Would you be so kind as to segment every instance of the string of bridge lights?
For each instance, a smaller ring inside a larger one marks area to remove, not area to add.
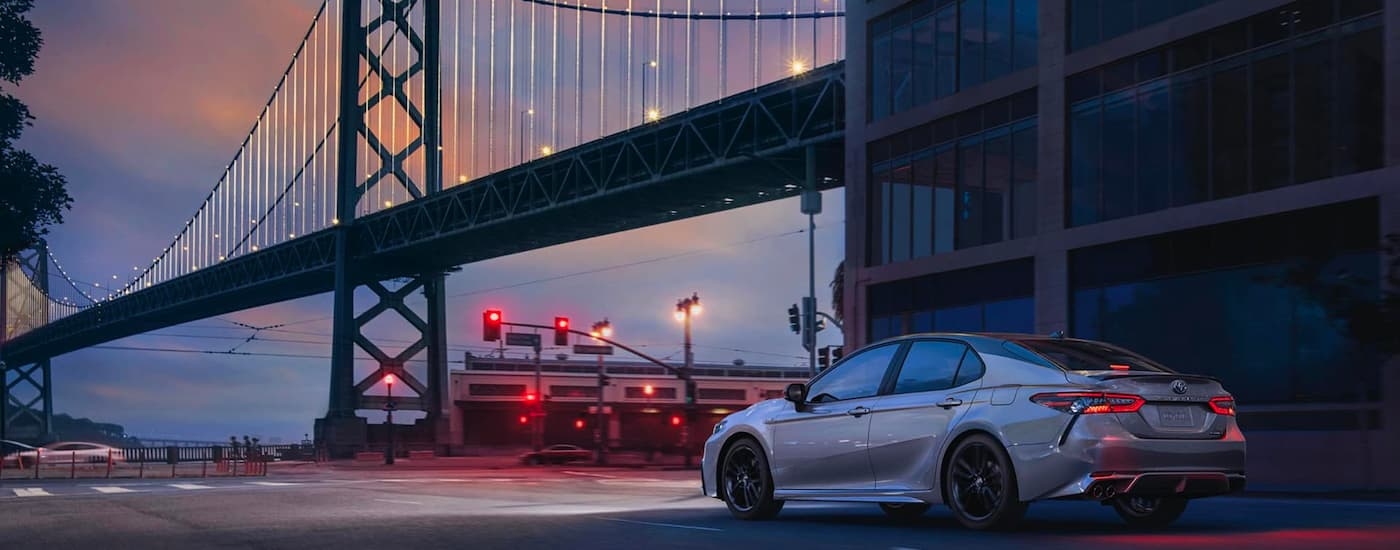
[[[750,88],[842,58],[844,0],[716,0],[718,11],[695,10],[696,0],[684,0],[685,9],[662,10],[660,0],[616,0],[596,3],[553,0],[468,0],[469,10],[453,0],[451,37],[451,67],[443,67],[439,96],[450,92],[450,127],[441,144],[452,148],[442,172],[457,175],[442,185],[461,184],[620,131],[662,120],[663,116],[732,95],[728,63],[752,63]],[[339,152],[340,15],[345,0],[324,0],[259,114],[214,186],[172,239],[145,267],[133,266],[132,276],[101,299],[73,285],[92,304],[113,299],[340,224],[337,212]],[[356,187],[355,216],[362,216],[406,202],[421,194],[403,178],[422,184],[427,169],[420,160],[403,154],[419,132],[414,111],[428,92],[419,77],[402,77],[417,55],[397,21],[421,22],[424,9],[386,14],[384,3],[368,0],[360,3],[366,28],[365,57],[373,60],[358,78],[359,99],[366,104],[355,173],[365,175]],[[574,12],[573,46],[561,48],[561,12]],[[720,63],[719,79],[697,78],[700,61]],[[498,22],[506,24],[509,45],[498,48],[495,32]],[[753,34],[735,39],[729,25],[748,22]],[[561,140],[571,113],[574,127],[572,144]],[[717,23],[718,33],[700,33],[696,24]],[[753,57],[729,55],[746,41]],[[573,81],[560,69],[573,54]],[[54,260],[62,276],[73,284],[66,271]],[[607,49],[626,43],[622,54]],[[586,102],[589,93],[597,93],[597,103]],[[410,106],[395,97],[401,91]]]

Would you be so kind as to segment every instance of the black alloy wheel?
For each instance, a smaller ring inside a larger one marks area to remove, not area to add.
[[[979,434],[963,440],[955,449],[944,473],[944,493],[947,503],[960,523],[969,528],[980,530],[1003,529],[1014,527],[1024,515],[1028,504],[1020,501],[1016,481],[1009,457],[998,442],[987,436]]]
[[[773,498],[773,486],[771,474],[764,454],[760,446],[754,441],[746,439],[734,443],[724,457],[720,484],[721,494],[729,510],[734,517],[746,520],[756,520],[771,519],[782,509],[784,502]]]

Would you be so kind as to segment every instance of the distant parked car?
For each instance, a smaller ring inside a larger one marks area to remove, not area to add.
[[[106,463],[109,459],[115,462],[123,461],[122,451],[113,447],[94,443],[80,442],[57,442],[35,449],[21,451],[8,456],[4,457],[5,464],[31,466],[39,463],[48,464],[93,463]]]
[[[547,463],[556,464],[562,464],[575,461],[589,460],[593,458],[593,452],[573,445],[560,444],[549,446],[544,449],[523,454],[521,458],[521,463],[534,465]]]

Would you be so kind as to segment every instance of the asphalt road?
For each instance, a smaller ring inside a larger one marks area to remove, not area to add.
[[[1400,503],[1331,501],[1306,499],[1220,498],[1195,501],[1177,524],[1165,531],[1138,534],[1124,526],[1111,509],[1092,504],[1060,502],[1034,504],[1021,531],[1010,533],[977,533],[960,528],[946,511],[937,508],[919,521],[902,523],[887,519],[875,506],[856,504],[790,504],[773,522],[732,521],[721,502],[699,496],[693,473],[558,467],[462,471],[333,471],[252,479],[102,480],[6,480],[0,487],[0,548],[268,548],[311,549],[398,548],[619,549],[644,548],[830,548],[897,549],[946,547],[952,544],[975,544],[977,548],[1173,548],[1324,548],[1333,549],[1400,548]]]

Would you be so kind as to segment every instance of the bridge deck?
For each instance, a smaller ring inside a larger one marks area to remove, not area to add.
[[[17,337],[3,344],[6,360],[17,363],[54,356],[101,343],[202,318],[327,292],[333,290],[334,242],[345,231],[351,240],[354,278],[360,283],[445,269],[477,261],[793,196],[805,177],[805,148],[818,147],[817,183],[823,189],[840,186],[844,171],[844,63],[836,63],[566,150],[333,228],[311,234],[103,303]]]

